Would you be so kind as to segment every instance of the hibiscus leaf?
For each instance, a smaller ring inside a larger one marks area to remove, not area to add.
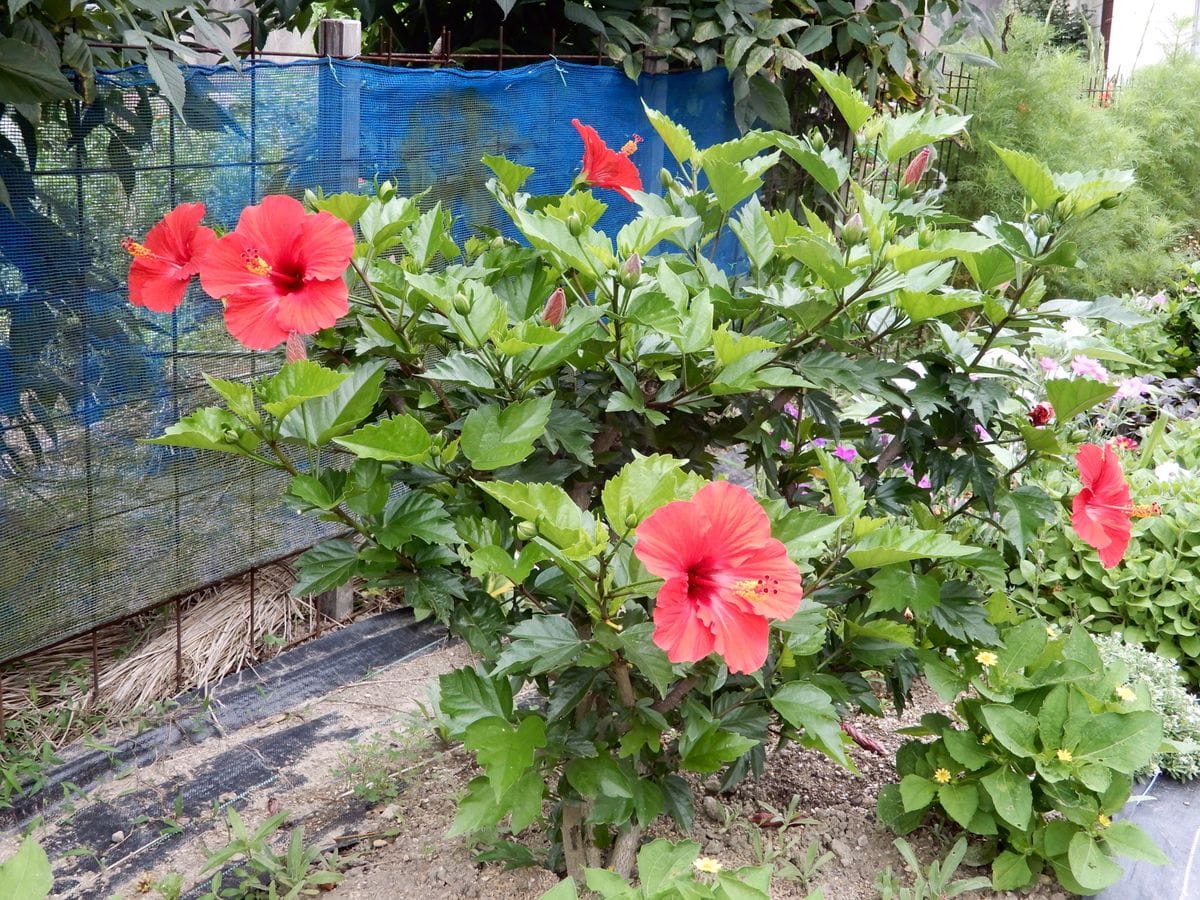
[[[660,454],[649,456],[638,456],[622,468],[619,473],[608,481],[602,492],[602,502],[606,518],[614,531],[619,534],[632,529],[659,507],[671,501],[688,499],[703,482],[680,470],[687,461]]]
[[[543,433],[547,424],[554,396],[548,395],[543,397],[513,404],[502,410],[496,404],[487,404],[474,409],[463,423],[461,435],[461,449],[477,471],[490,471],[521,462],[533,452],[533,444]]]
[[[810,683],[800,682],[791,682],[782,686],[770,699],[771,704],[784,720],[795,729],[803,732],[801,742],[807,746],[814,747],[855,772],[854,765],[846,751],[845,737],[840,729],[840,721],[829,695],[823,690]]]
[[[484,155],[481,160],[495,175],[500,186],[510,195],[516,193],[535,170],[531,167],[512,162],[502,155]]]
[[[471,668],[461,668],[439,676],[437,705],[441,718],[446,724],[450,739],[456,739],[462,736],[471,723],[483,718],[493,716],[508,720],[513,710],[512,694],[508,679],[501,677],[487,678]]]
[[[299,597],[317,594],[345,583],[354,575],[358,567],[359,557],[357,548],[347,541],[339,539],[324,542],[303,553],[297,560],[298,576],[291,592],[293,596]]]
[[[286,364],[273,376],[257,385],[256,390],[263,402],[263,408],[276,419],[280,419],[305,400],[325,396],[337,388],[348,376],[344,373],[334,371],[310,360],[302,360]]]
[[[688,742],[686,752],[681,744],[681,764],[685,769],[703,774],[710,774],[717,771],[726,764],[735,761],[760,743],[736,733],[719,729],[714,726],[701,734],[696,740]]]
[[[431,446],[431,437],[419,421],[410,415],[404,414],[383,419],[376,423],[364,426],[342,438],[335,438],[334,443],[346,448],[360,458],[388,461],[417,461],[426,458]]]
[[[1077,379],[1056,379],[1047,381],[1045,385],[1047,398],[1054,410],[1055,417],[1058,423],[1063,424],[1068,422],[1078,414],[1092,408],[1116,393],[1117,387],[1087,378]]]
[[[537,616],[516,626],[510,633],[511,641],[497,661],[496,674],[505,674],[518,669],[529,675],[537,675],[573,664],[602,664],[610,657],[598,648],[586,646],[574,625],[563,616]]]
[[[1023,485],[997,499],[996,505],[1001,517],[1000,524],[1010,541],[1023,553],[1026,547],[1034,543],[1043,525],[1057,520],[1057,504],[1039,487],[1032,485]]]
[[[281,437],[303,441],[311,446],[322,446],[335,437],[349,432],[372,413],[379,399],[386,361],[377,361],[355,369],[331,392],[323,396],[306,400],[286,415],[280,424]]]
[[[845,120],[851,132],[856,132],[873,115],[874,109],[864,98],[847,75],[830,71],[810,63],[808,67]]]
[[[868,569],[916,559],[954,558],[971,555],[976,549],[964,545],[946,535],[895,525],[885,525],[870,532],[861,538],[847,554],[847,558],[856,569]]]
[[[507,792],[533,764],[536,750],[546,745],[545,720],[535,714],[523,719],[517,728],[504,719],[496,717],[483,718],[473,723],[467,728],[464,743],[466,748],[475,752],[477,762],[485,771],[497,801],[501,801]]]
[[[227,410],[219,407],[206,407],[197,410],[164,430],[163,434],[157,438],[147,439],[146,443],[211,450],[242,455],[246,455],[258,445],[259,438],[248,431],[243,422]]]
[[[397,549],[414,537],[432,545],[449,545],[458,543],[459,538],[452,521],[441,500],[429,494],[417,491],[409,491],[390,500],[386,508],[384,525],[377,530],[376,536],[380,544],[389,549]]]

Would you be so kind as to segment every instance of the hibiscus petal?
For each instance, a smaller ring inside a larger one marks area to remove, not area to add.
[[[299,235],[294,251],[298,268],[303,271],[306,279],[324,280],[341,278],[349,265],[354,249],[354,233],[347,223],[327,212],[305,215],[301,223]]]
[[[1097,549],[1103,549],[1111,544],[1111,539],[1097,508],[1091,505],[1091,493],[1085,489],[1074,498],[1072,509],[1072,525],[1075,531],[1084,542]]]
[[[753,611],[748,606],[732,599],[716,602],[700,611],[700,619],[705,620],[715,639],[714,651],[725,660],[730,672],[747,674],[761,669],[767,657],[769,637],[769,624],[767,619]]]
[[[268,277],[248,271],[244,254],[250,247],[245,237],[236,231],[219,238],[201,262],[200,281],[205,292],[215,299],[220,299],[249,292],[259,292],[270,286]]]
[[[226,326],[232,336],[249,349],[256,350],[270,349],[285,341],[289,334],[288,330],[280,326],[277,319],[278,301],[272,296],[256,296],[248,294],[227,298],[224,315]]]
[[[651,574],[664,578],[686,576],[690,569],[705,559],[713,548],[708,541],[708,520],[696,504],[689,501],[674,501],[659,508],[637,527],[634,553]]]
[[[302,224],[307,215],[302,203],[294,198],[284,195],[268,195],[258,205],[246,207],[240,217],[235,232],[269,264],[275,265],[278,260],[290,257],[300,236]]]
[[[773,538],[730,573],[736,581],[753,581],[757,584],[759,579],[763,579],[763,584],[750,601],[754,612],[769,619],[786,619],[795,614],[803,598],[803,578],[797,566],[788,558],[785,545]]]
[[[128,279],[130,300],[136,306],[140,306],[157,313],[169,313],[176,309],[182,301],[191,277],[174,266],[151,260],[136,259],[131,266]]]
[[[653,617],[655,628],[653,635],[653,642],[666,652],[671,662],[698,662],[712,652],[714,645],[713,635],[696,614],[696,607],[688,595],[688,582],[686,577],[669,579],[658,592]]]
[[[1098,549],[1098,556],[1104,568],[1113,568],[1123,559],[1131,539],[1131,525],[1126,519],[1122,526],[1112,525],[1106,528],[1109,539],[1108,545]]]
[[[278,300],[277,319],[281,328],[303,334],[312,334],[324,328],[333,326],[348,310],[348,290],[344,281],[339,277],[332,280],[306,281],[299,291],[280,295]]]
[[[694,496],[692,502],[707,516],[709,523],[708,542],[715,552],[729,560],[729,565],[734,566],[757,553],[771,538],[770,522],[764,510],[745,489],[727,482],[713,482],[702,487]]]
[[[205,205],[201,203],[186,203],[178,206],[169,212],[149,230],[143,242],[148,249],[157,255],[177,264],[189,261],[193,254],[194,239],[198,232],[205,232],[209,235],[213,235],[211,229],[197,227],[205,214]]]

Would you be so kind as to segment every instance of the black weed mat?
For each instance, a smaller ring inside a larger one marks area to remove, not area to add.
[[[253,668],[234,673],[209,689],[206,697],[195,691],[182,695],[170,721],[104,749],[81,747],[61,753],[64,763],[48,774],[46,783],[38,792],[17,799],[10,808],[0,811],[0,831],[12,831],[27,825],[35,816],[44,815],[67,796],[86,792],[93,784],[115,772],[144,767],[186,745],[196,744],[219,731],[228,734],[245,726],[285,713],[342,685],[364,678],[372,671],[433,649],[445,639],[443,630],[425,623],[415,623],[407,611],[394,611],[367,618],[313,640]]]
[[[44,844],[49,857],[57,861],[55,891],[63,894],[74,889],[81,875],[105,871],[107,877],[87,893],[105,897],[104,882],[121,879],[133,866],[138,871],[148,871],[167,858],[176,842],[211,828],[223,834],[223,810],[229,803],[237,807],[248,793],[277,781],[282,770],[302,757],[316,743],[347,740],[358,732],[354,729],[338,729],[339,716],[331,714],[235,745],[183,775],[174,776],[148,788],[135,789],[109,801],[91,801],[65,820]],[[203,819],[201,813],[215,810],[221,815]],[[180,817],[189,822],[181,830],[176,824]],[[120,842],[112,842],[116,831],[124,834]],[[289,789],[303,783],[293,777]]]

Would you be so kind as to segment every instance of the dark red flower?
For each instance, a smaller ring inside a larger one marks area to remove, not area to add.
[[[133,257],[129,273],[129,290],[131,303],[160,313],[171,312],[180,305],[190,280],[199,272],[199,261],[214,245],[216,237],[212,229],[199,225],[205,213],[204,203],[191,203],[178,206],[165,215],[147,234],[143,244],[126,237],[121,246]]]
[[[725,660],[731,673],[751,673],[763,667],[768,651],[769,620],[792,617],[802,600],[802,578],[797,565],[789,560],[784,544],[771,536],[771,524],[764,510],[744,488],[720,481],[703,486],[690,501],[674,501],[658,509],[638,527],[635,554],[649,572],[666,580],[655,599],[653,640],[673,662],[699,661],[714,651]]]
[[[1098,550],[1101,563],[1106,568],[1111,568],[1119,563],[1126,551],[1131,537],[1131,494],[1115,450],[1112,446],[1102,447],[1092,444],[1084,444],[1075,456],[1083,487],[1073,500],[1072,525],[1081,539]]]
[[[572,123],[584,141],[584,151],[581,168],[581,179],[591,186],[612,189],[628,199],[633,200],[628,190],[642,190],[643,186],[638,170],[629,158],[641,139],[636,136],[622,147],[620,152],[611,150],[592,127],[583,124],[577,119],[573,119]]]
[[[343,277],[353,254],[354,236],[349,224],[327,212],[307,213],[301,203],[290,196],[272,195],[243,210],[236,229],[219,240],[203,261],[199,277],[206,293],[225,302],[225,322],[232,336],[250,349],[268,349],[286,341],[291,333],[312,334],[333,324],[348,311],[348,289]]]
[[[1047,402],[1041,402],[1032,407],[1028,413],[1029,421],[1036,427],[1047,425],[1054,415],[1053,407]]]

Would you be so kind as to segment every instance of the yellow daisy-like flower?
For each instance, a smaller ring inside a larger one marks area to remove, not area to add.
[[[951,780],[951,774],[946,768],[938,768],[933,775],[933,780],[940,784],[948,784]]]
[[[995,665],[998,661],[998,657],[994,652],[988,651],[981,651],[976,654],[975,659],[978,663],[986,668]]]
[[[1056,755],[1059,761],[1066,763],[1073,760],[1073,753],[1068,749],[1063,748],[1056,751]]]
[[[1125,702],[1129,702],[1135,700],[1137,695],[1134,690],[1127,685],[1122,684],[1115,688],[1115,693],[1118,698]]]
[[[1051,624],[1046,627],[1046,634],[1048,639],[1052,641],[1059,639],[1061,636],[1061,630],[1056,624]]]
[[[1099,825],[1103,828],[1107,828],[1111,826],[1112,822],[1111,818],[1107,815],[1103,814],[1099,814],[1097,820]]]
[[[694,868],[699,872],[706,874],[717,874],[723,870],[723,864],[717,859],[705,857],[699,857],[693,863]]]

